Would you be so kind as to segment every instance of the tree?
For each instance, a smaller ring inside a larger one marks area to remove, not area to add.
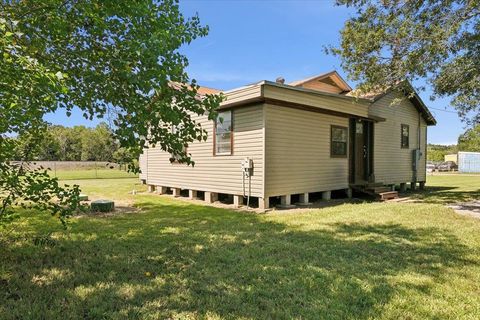
[[[131,163],[135,163],[136,160],[129,150],[125,148],[118,148],[113,154],[113,159],[116,163],[120,164],[119,165],[121,169],[123,165],[126,167],[126,165]],[[138,165],[138,163],[135,164]]]
[[[81,138],[82,139],[81,158],[82,161],[113,161],[113,154],[117,148],[116,142],[110,129],[106,123],[100,123],[96,128],[92,129],[87,129]]]
[[[427,160],[429,161],[442,162],[445,160],[445,155],[449,154],[453,154],[458,152],[458,149],[456,145],[446,145],[428,144],[427,147]]]
[[[28,133],[41,136],[45,128],[43,118],[46,113],[64,109],[68,116],[74,107],[80,108],[87,119],[107,117],[113,125],[114,134],[121,146],[127,148],[137,157],[146,145],[147,137],[151,146],[157,145],[166,151],[177,154],[180,162],[193,163],[184,150],[184,146],[196,140],[205,140],[208,132],[193,120],[193,116],[206,114],[210,119],[214,119],[217,106],[223,97],[215,95],[198,96],[196,81],[189,78],[185,70],[189,60],[179,52],[181,46],[207,34],[208,28],[201,25],[198,16],[186,18],[180,13],[177,1],[171,0],[158,1],[154,0],[125,1],[105,0],[26,0],[24,1],[0,1],[0,114],[0,172],[2,181],[27,181],[17,177],[25,171],[10,166],[6,161],[12,157],[15,147],[7,135]],[[2,182],[0,189],[2,207],[10,207],[12,197],[3,195],[17,192],[17,185]],[[30,179],[30,186],[44,186],[46,182]],[[175,133],[170,132],[173,125],[179,128]],[[46,196],[47,201],[55,198]]]
[[[22,160],[27,161],[32,160],[49,161],[58,160],[60,153],[60,145],[57,138],[53,135],[51,130],[46,130],[43,135],[41,139],[39,139],[28,132],[26,132],[21,135],[17,137],[15,153],[12,160]]]
[[[480,152],[480,125],[476,125],[475,127],[469,129],[468,128],[466,132],[459,136],[458,141],[458,150],[463,151]]]
[[[357,14],[346,22],[341,32],[341,43],[339,47],[326,50],[341,57],[342,66],[348,73],[351,79],[359,82],[359,92],[384,91],[393,85],[406,84],[403,89],[411,91],[404,80],[411,82],[425,77],[434,88],[434,97],[452,96],[452,104],[464,120],[471,124],[480,123],[480,0],[436,0],[404,1],[354,0],[337,0],[337,4],[355,8]]]

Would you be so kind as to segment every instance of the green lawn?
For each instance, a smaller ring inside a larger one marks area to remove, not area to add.
[[[122,170],[114,169],[108,169],[102,168],[97,170],[93,169],[86,169],[64,170],[53,170],[49,171],[50,175],[57,177],[62,180],[89,179],[102,179],[125,178],[133,178],[138,177],[138,175],[128,172]]]
[[[471,175],[453,174],[447,175],[444,174],[440,175],[427,176],[427,189],[423,192],[418,192],[412,195],[415,198],[420,199],[425,202],[434,203],[449,203],[471,201],[471,200],[480,199],[480,176]]]
[[[65,233],[57,221],[31,212],[28,217],[15,222],[14,231],[0,241],[0,319],[251,319],[480,319],[480,220],[460,216],[438,203],[372,203],[346,204],[302,212],[277,211],[260,215],[197,205],[163,196],[129,194],[136,181],[132,179],[80,180],[85,193],[120,199],[132,199],[143,211],[111,217],[85,217],[72,219]],[[480,181],[468,180],[471,185],[456,186],[464,182],[463,177],[454,177],[444,181],[436,178],[428,179],[438,192],[449,190],[468,193],[480,190]],[[55,246],[33,246],[32,237],[45,234],[54,230]]]

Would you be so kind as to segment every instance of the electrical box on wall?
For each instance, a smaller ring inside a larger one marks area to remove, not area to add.
[[[253,159],[246,157],[248,158],[243,159],[241,163],[242,170],[245,171],[252,172],[253,170]]]
[[[422,157],[422,153],[420,149],[414,149],[416,150],[412,150],[412,168],[413,170],[417,170],[420,159]]]

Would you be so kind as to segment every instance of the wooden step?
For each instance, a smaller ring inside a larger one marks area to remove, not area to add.
[[[378,194],[386,192],[392,191],[390,187],[386,186],[381,186],[373,188],[369,188],[367,189],[372,191],[373,191],[373,192]]]
[[[398,198],[398,192],[396,191],[390,191],[386,192],[378,193],[378,195],[380,198],[380,200],[389,200]]]
[[[385,186],[383,182],[369,182],[371,183],[367,183],[366,186],[368,188],[380,187]]]

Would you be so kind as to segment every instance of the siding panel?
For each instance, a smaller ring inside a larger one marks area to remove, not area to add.
[[[254,173],[251,184],[252,196],[263,196],[263,116],[262,105],[252,106],[233,110],[234,126],[234,145],[233,156],[213,156],[213,122],[208,120],[206,116],[196,119],[208,133],[208,139],[204,142],[194,142],[188,148],[188,152],[192,154],[192,159],[196,162],[194,167],[176,163],[170,163],[169,159],[170,155],[159,148],[153,148],[146,151],[140,160],[140,164],[146,168],[145,173],[142,166],[142,175],[145,175],[148,184],[197,190],[231,194],[243,194],[242,181],[241,161],[246,157],[252,158],[254,163]]]
[[[427,126],[424,120],[411,102],[407,100],[399,93],[391,92],[371,105],[369,113],[375,116],[383,117],[387,121],[375,123],[374,134],[374,168],[375,178],[377,182],[382,182],[386,184],[395,184],[412,181],[413,176],[412,163],[412,150],[419,148],[422,152],[417,171],[418,176],[417,181],[425,181],[426,177],[425,159],[426,155],[426,134]],[[409,124],[409,149],[401,148],[401,124]],[[419,120],[420,122],[420,146],[418,143],[418,136]],[[398,98],[400,102],[392,105],[393,100]]]
[[[340,112],[366,117],[368,116],[368,104],[352,98],[350,99],[346,99],[341,96],[336,97],[319,94],[301,92],[289,89],[270,86],[264,86],[264,94],[266,98],[278,99],[283,101],[303,104],[309,106],[317,107],[322,109]]]
[[[265,105],[266,137],[266,196],[272,196],[343,189],[348,187],[348,158],[330,158],[330,125],[336,125],[348,127],[348,119],[346,118],[322,114],[272,105]]]

